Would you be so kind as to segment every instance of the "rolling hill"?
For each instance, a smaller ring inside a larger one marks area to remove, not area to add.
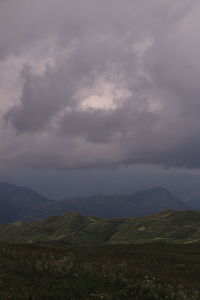
[[[171,243],[185,243],[200,242],[200,211],[193,211],[189,210],[185,211],[176,211],[170,210],[158,214],[137,218],[124,218],[102,219],[94,217],[89,217],[73,213],[66,214],[52,217],[39,221],[31,223],[18,222],[9,224],[4,224],[0,226],[0,240],[3,241],[21,243],[30,243],[71,244],[105,244],[138,243],[160,242]]]

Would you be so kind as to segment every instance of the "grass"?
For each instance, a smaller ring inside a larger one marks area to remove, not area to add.
[[[31,223],[26,223],[20,222],[0,225],[0,240],[5,242],[28,243],[63,244],[67,245],[72,244],[114,244],[135,243],[133,244],[158,242],[162,241],[164,243],[183,243],[200,242],[200,211],[168,211],[158,214],[137,218],[129,218],[101,219],[93,217],[84,216],[74,213],[70,213],[58,216],[51,217],[46,219]]]
[[[115,300],[120,299],[151,300],[196,300],[200,299],[200,281],[199,277],[200,271],[200,244],[176,245],[159,244],[131,245],[113,245],[95,246],[93,245],[58,247],[21,244],[14,244],[0,243],[0,299],[10,299],[14,300],[33,299],[55,299],[64,300],[98,299]]]

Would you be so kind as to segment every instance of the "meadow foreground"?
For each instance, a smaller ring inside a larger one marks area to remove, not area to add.
[[[1,292],[0,299],[10,299],[14,300],[31,299],[63,299],[67,300],[96,299],[116,300],[121,299],[152,300],[156,299],[183,300],[196,300],[200,299],[200,282],[199,278],[200,270],[200,244],[182,245],[150,244],[140,245],[72,246],[60,247],[36,245],[14,244],[0,243],[0,288]]]

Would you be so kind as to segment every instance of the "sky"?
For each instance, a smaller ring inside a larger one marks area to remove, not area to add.
[[[83,194],[132,192],[160,185],[169,189],[177,195],[185,199],[200,196],[200,61],[199,57],[200,43],[200,2],[196,0],[27,0],[0,0],[0,180],[33,187],[40,192],[54,198]]]

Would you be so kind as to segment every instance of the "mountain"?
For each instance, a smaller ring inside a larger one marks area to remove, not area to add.
[[[99,195],[87,197],[81,197],[69,198],[61,200],[51,200],[41,195],[27,187],[21,187],[8,183],[4,183],[0,182],[0,224],[3,223],[14,222],[18,220],[25,221],[36,221],[51,216],[63,214],[69,212],[75,212],[84,215],[90,215],[102,218],[114,218],[137,217],[161,212],[161,211],[170,209],[179,210],[189,209],[190,208],[187,204],[176,198],[167,190],[160,187],[130,195]]]
[[[33,207],[37,207],[40,206],[45,203],[46,204],[51,202],[49,199],[37,193],[31,189],[26,187],[20,187],[9,183],[5,183],[1,182],[0,185],[0,223],[13,222],[22,218],[26,215],[27,212],[33,209]]]
[[[189,209],[190,207],[182,201],[176,198],[167,190],[159,187],[149,190],[130,195],[101,195],[86,197],[81,197],[71,198],[55,201],[48,202],[43,205],[32,209],[27,216],[30,220],[34,220],[48,217],[50,216],[62,214],[68,212],[76,212],[85,215],[90,215],[102,218],[109,218],[136,217],[161,212],[161,211],[170,209],[179,210]]]
[[[130,197],[130,201],[135,203],[134,204],[138,207],[139,216],[157,213],[162,211],[171,209],[174,210],[181,210],[190,209],[189,205],[178,199],[172,195],[170,191],[161,187],[156,188],[144,191],[142,191],[131,196]]]
[[[4,224],[0,226],[0,240],[2,241],[22,243],[32,243],[69,244],[108,244],[131,243],[165,242],[168,243],[183,243],[200,242],[200,211],[193,211],[189,210],[185,211],[176,211],[170,210],[158,214],[137,218],[124,218],[102,219],[94,217],[83,216],[75,213],[71,213],[58,216],[50,217],[46,219],[31,223],[18,222],[9,224]]]
[[[187,202],[188,206],[189,204],[191,208],[192,206],[193,208],[199,210],[200,208],[200,197],[198,197],[193,199],[192,199]]]

